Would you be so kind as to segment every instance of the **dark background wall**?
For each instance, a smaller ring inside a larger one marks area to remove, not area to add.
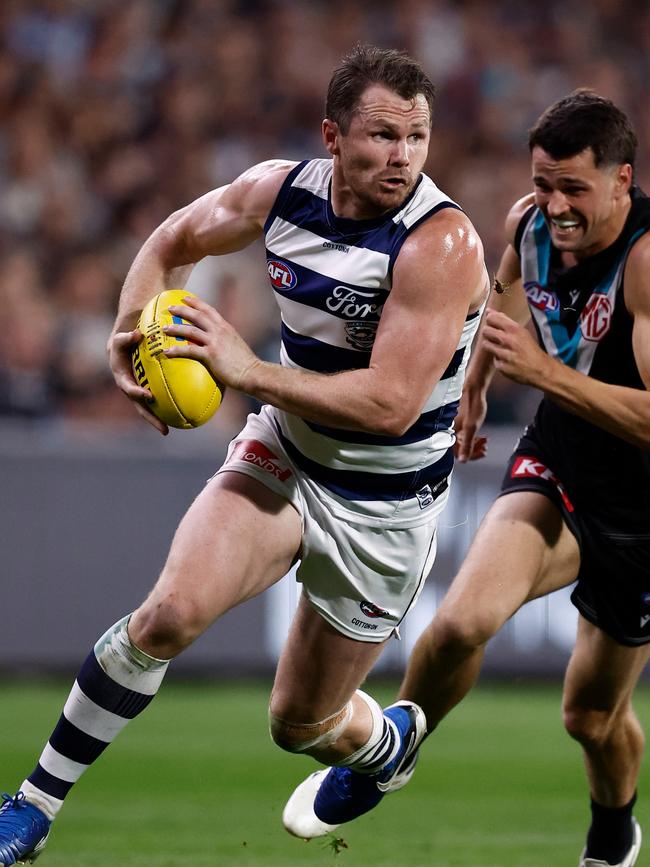
[[[117,619],[134,608],[147,592],[162,565],[176,524],[192,499],[223,458],[223,444],[186,456],[183,446],[194,433],[178,432],[163,444],[165,450],[137,448],[118,441],[75,442],[71,437],[16,435],[0,444],[2,571],[1,592],[3,614],[0,635],[0,673],[73,670],[101,633]],[[499,430],[493,440],[490,459],[456,470],[450,502],[441,519],[437,560],[422,598],[402,628],[402,641],[391,641],[380,666],[389,671],[401,668],[409,649],[435,609],[499,483],[505,455],[517,436],[514,430]],[[233,674],[271,671],[288,626],[298,590],[291,575],[266,594],[227,615],[173,664],[177,673]],[[556,673],[563,666],[573,638],[575,613],[564,593],[526,607],[505,628],[489,651],[486,672]]]

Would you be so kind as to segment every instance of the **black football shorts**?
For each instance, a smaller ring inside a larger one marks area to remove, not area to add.
[[[597,514],[579,499],[579,491],[567,490],[562,481],[562,470],[544,450],[537,439],[535,427],[531,425],[519,442],[509,462],[501,487],[501,496],[517,491],[534,491],[545,495],[555,503],[579,545],[581,563],[571,600],[584,617],[622,645],[637,646],[650,642],[650,527],[628,526],[616,516],[609,518],[601,502]]]

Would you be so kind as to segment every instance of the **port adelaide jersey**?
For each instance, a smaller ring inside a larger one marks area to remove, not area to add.
[[[633,320],[626,308],[624,298],[624,269],[630,249],[641,236],[650,230],[650,199],[637,188],[633,188],[631,209],[622,232],[611,246],[569,268],[563,267],[559,252],[552,246],[550,232],[542,214],[535,205],[526,212],[517,230],[515,245],[520,257],[523,284],[540,343],[547,353],[580,372],[607,383],[641,389],[645,388],[633,356],[632,341]],[[646,523],[650,517],[650,454],[561,408],[550,399],[543,398],[535,420],[539,440],[548,451],[549,464],[578,503],[582,502],[590,509],[618,510]]]
[[[269,278],[281,311],[281,363],[288,367],[327,374],[368,367],[382,308],[391,290],[393,265],[406,238],[423,221],[442,208],[458,208],[425,174],[400,209],[373,220],[354,220],[336,217],[330,199],[332,160],[318,159],[302,162],[289,173],[264,227]],[[453,420],[456,414],[467,360],[480,317],[479,313],[467,319],[456,351],[416,422],[399,438],[327,427],[276,409],[273,413],[287,453],[309,482],[315,484],[335,513],[369,523],[414,526],[433,517],[438,499],[447,488],[453,461]]]

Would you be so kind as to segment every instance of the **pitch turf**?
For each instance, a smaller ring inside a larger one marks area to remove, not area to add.
[[[558,686],[533,687],[521,684],[476,690],[426,743],[415,779],[404,791],[387,797],[374,812],[341,830],[340,851],[337,855],[330,839],[305,843],[288,836],[280,826],[280,814],[289,791],[316,765],[307,758],[285,755],[270,743],[266,730],[267,685],[185,685],[169,682],[145,714],[134,721],[76,787],[57,822],[39,867],[222,867],[284,867],[288,865],[347,867],[536,867],[576,864],[586,828],[588,809],[579,750],[561,730]],[[2,690],[3,720],[0,747],[0,786],[13,791],[36,760],[41,744],[56,722],[68,685],[3,685]],[[637,816],[650,834],[650,771],[644,765]],[[650,690],[643,688],[636,704],[641,721],[650,725]],[[372,688],[380,699],[392,697],[391,688]]]

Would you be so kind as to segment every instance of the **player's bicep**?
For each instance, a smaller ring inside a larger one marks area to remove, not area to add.
[[[400,253],[394,270],[392,291],[384,307],[370,364],[383,373],[388,385],[410,408],[413,413],[418,411],[449,365],[458,346],[467,315],[474,299],[480,297],[486,286],[486,276],[482,256],[482,248],[472,229],[458,219],[448,219],[422,233],[415,233]]]
[[[171,216],[161,228],[175,238],[178,247],[182,249],[187,263],[196,262],[208,255],[219,255],[237,251],[246,247],[262,234],[264,223],[271,209],[284,180],[294,164],[277,160],[255,166],[245,172],[231,183],[209,192]]]
[[[650,312],[635,315],[633,330],[633,350],[637,366],[641,377],[647,389],[650,390]]]
[[[640,375],[647,389],[650,390],[650,280],[648,276],[650,272],[650,235],[644,235],[634,246],[629,256],[625,271],[624,282],[625,303],[634,320],[632,336],[633,352]]]

